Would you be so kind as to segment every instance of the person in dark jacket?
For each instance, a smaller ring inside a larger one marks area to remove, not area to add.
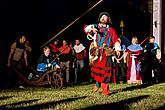
[[[157,70],[161,62],[161,52],[160,48],[156,42],[155,41],[155,37],[151,35],[149,37],[149,42],[145,45],[144,50],[144,55],[143,66],[144,76],[143,74],[144,78],[144,83],[154,83],[158,82],[159,73],[158,75]]]
[[[48,68],[52,66],[52,65],[56,67],[56,68],[60,68],[60,66],[58,66],[58,65],[55,61],[51,62],[50,59],[50,48],[46,46],[43,48],[43,52],[39,58],[37,62],[37,70],[38,76],[36,77],[41,77],[48,69]]]

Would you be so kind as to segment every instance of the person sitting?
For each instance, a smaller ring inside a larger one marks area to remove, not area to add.
[[[39,58],[37,62],[37,73],[35,77],[38,79],[39,78],[52,66],[56,66],[54,67],[59,68],[61,67],[54,61],[52,63],[50,60],[50,48],[46,46],[43,48],[43,52]],[[32,74],[31,73],[31,78],[28,79],[31,79],[32,78]]]

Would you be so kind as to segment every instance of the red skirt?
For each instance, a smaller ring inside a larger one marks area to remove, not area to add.
[[[95,80],[101,83],[109,83],[111,79],[111,77],[112,73],[116,70],[113,68],[112,56],[106,56],[105,52],[101,55],[103,56],[99,56],[99,58],[95,61],[94,62],[92,66],[91,67],[91,75],[94,79]]]

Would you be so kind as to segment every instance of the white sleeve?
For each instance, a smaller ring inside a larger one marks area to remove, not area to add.
[[[161,50],[159,49],[157,49],[156,53],[156,57],[159,61],[161,58]]]
[[[114,44],[115,51],[120,51],[121,50],[121,46],[119,42],[115,42],[115,46]]]
[[[85,30],[86,34],[87,32],[91,32],[91,31],[94,27],[94,25],[90,25],[86,26],[84,30]]]

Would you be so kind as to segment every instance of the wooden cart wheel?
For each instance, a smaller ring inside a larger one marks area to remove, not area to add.
[[[55,70],[51,76],[50,75],[50,79],[51,87],[54,88],[61,88],[63,85],[63,79],[60,75],[56,73],[56,72]]]

